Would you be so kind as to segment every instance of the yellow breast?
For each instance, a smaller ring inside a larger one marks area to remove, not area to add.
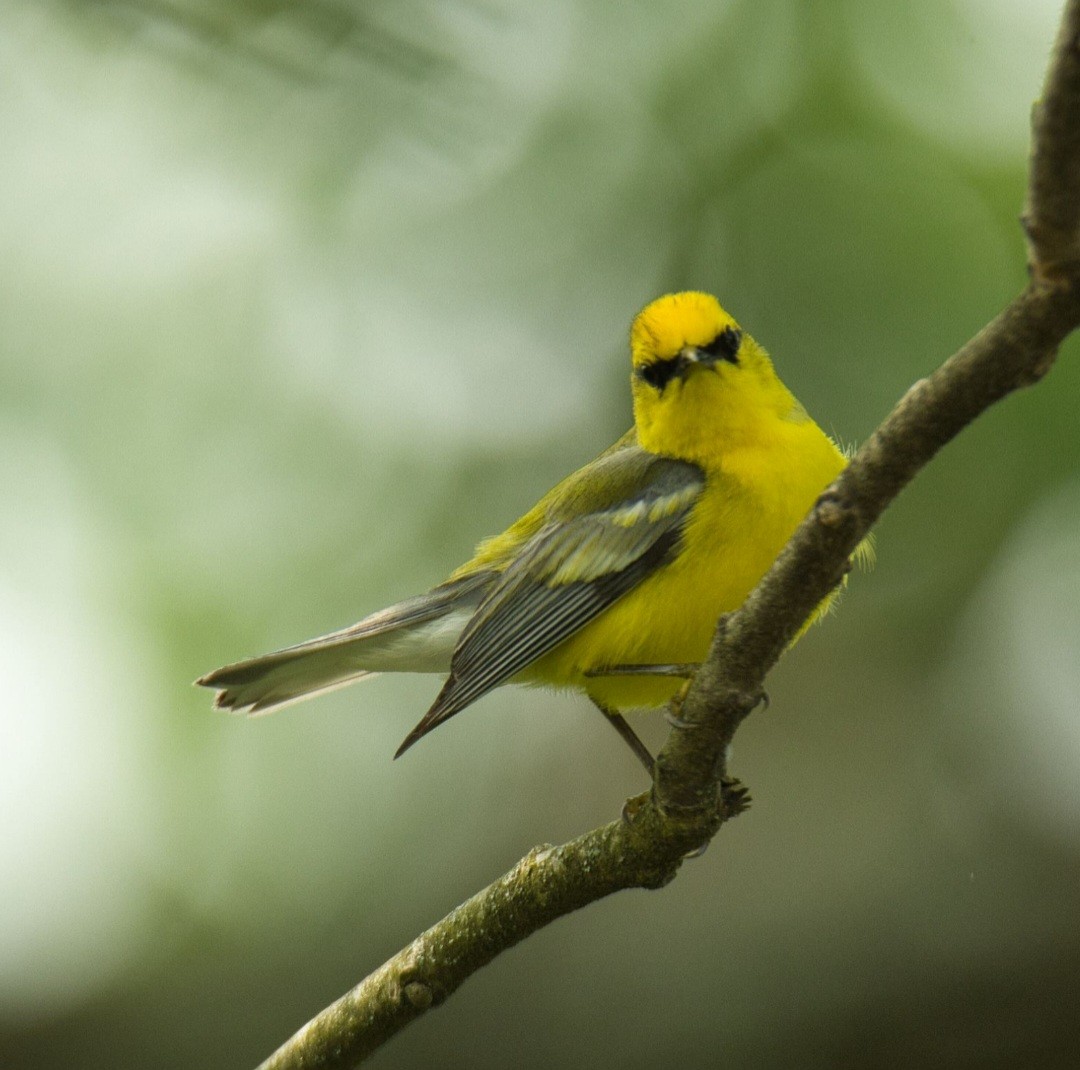
[[[612,665],[695,663],[704,659],[719,615],[737,608],[767,569],[818,496],[844,466],[844,458],[831,440],[807,417],[771,421],[761,434],[705,464],[707,483],[685,529],[679,554],[575,635],[535,663],[524,675],[525,682],[583,688],[597,701],[614,708],[662,705],[682,686],[679,679],[647,676],[587,676],[591,672]]]

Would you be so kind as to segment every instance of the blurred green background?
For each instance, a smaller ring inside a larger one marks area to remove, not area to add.
[[[1025,281],[1020,229],[1028,124],[1060,8],[1056,0],[651,3],[365,2],[3,2],[0,6],[0,577],[0,1067],[238,1067],[256,1064],[313,1014],[537,843],[564,839],[611,818],[645,783],[633,758],[583,699],[507,689],[492,695],[393,764],[390,755],[438,690],[433,678],[384,678],[263,720],[219,715],[189,681],[214,666],[346,624],[385,603],[426,588],[629,424],[625,330],[642,303],[672,288],[708,288],[773,352],[783,377],[822,425],[848,444],[864,438],[906,388],[982,325]],[[624,893],[554,926],[497,961],[376,1057],[383,1067],[1077,1066],[1080,990],[1080,525],[1079,346],[1071,343],[1046,383],[996,408],[934,462],[879,525],[877,569],[854,578],[840,611],[809,635],[771,678],[772,704],[739,732],[732,768],[752,789],[756,803],[663,893]],[[665,725],[635,721],[654,747]]]

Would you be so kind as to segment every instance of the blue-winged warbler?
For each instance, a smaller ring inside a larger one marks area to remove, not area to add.
[[[374,613],[353,626],[279,651],[214,670],[196,682],[218,690],[215,706],[258,714],[379,672],[396,671],[449,674],[434,704],[401,745],[398,753],[496,686],[509,682],[579,688],[601,707],[648,767],[652,760],[618,712],[624,708],[665,704],[706,654],[718,617],[740,605],[820,494],[846,464],[843,455],[781,382],[764,350],[707,293],[685,292],[660,297],[638,314],[631,328],[634,427],[605,452],[557,485],[505,532],[480,543],[474,557],[433,590]]]

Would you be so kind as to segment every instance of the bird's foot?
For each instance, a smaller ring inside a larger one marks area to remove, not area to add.
[[[621,816],[623,823],[630,825],[634,824],[641,810],[650,799],[652,795],[652,789],[633,797],[626,799],[622,807]]]
[[[724,813],[725,819],[730,819],[746,811],[750,806],[752,800],[748,788],[737,779],[726,775],[720,782],[720,800]]]

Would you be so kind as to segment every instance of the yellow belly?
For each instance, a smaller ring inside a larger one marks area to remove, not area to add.
[[[590,676],[586,673],[614,665],[697,663],[705,658],[719,615],[738,608],[769,566],[826,485],[836,476],[846,462],[834,445],[811,423],[818,439],[807,457],[806,442],[782,443],[766,451],[754,450],[741,457],[726,458],[724,469],[709,481],[688,522],[681,553],[568,640],[537,661],[521,675],[522,682],[582,688],[599,703],[616,709],[665,704],[683,684],[679,678],[640,676]]]

